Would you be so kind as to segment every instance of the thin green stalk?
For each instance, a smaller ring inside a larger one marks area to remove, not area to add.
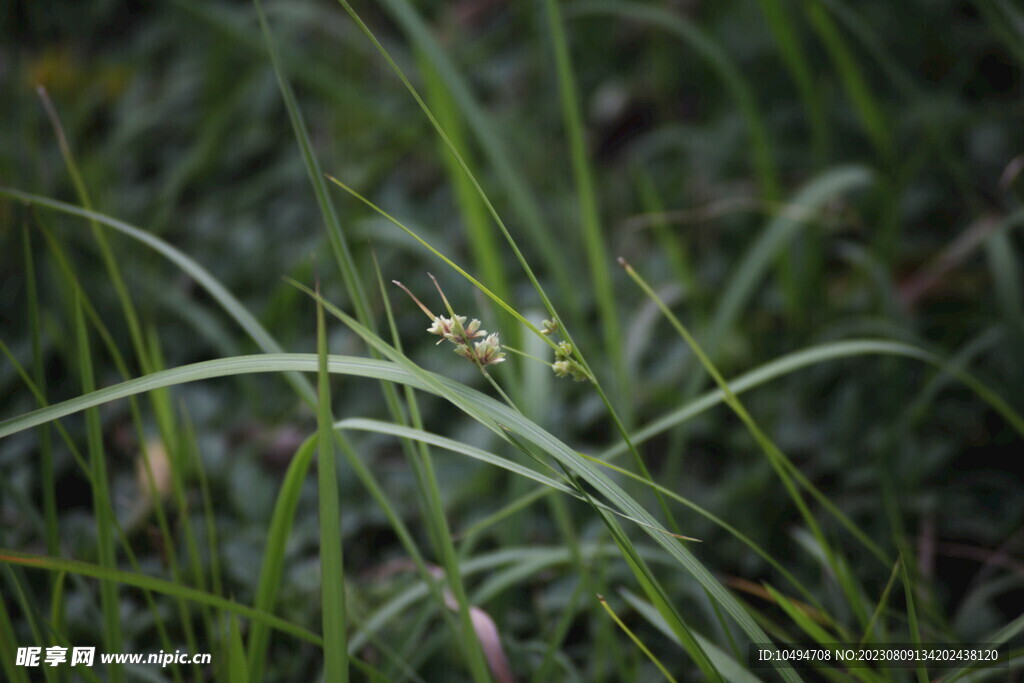
[[[192,454],[190,469],[197,474],[201,497],[210,568],[210,583],[213,594],[218,595],[224,595],[223,583],[219,555],[219,545],[213,502],[208,478],[200,450],[194,426],[183,399],[179,409],[181,413],[184,427],[184,442],[187,446],[187,452]]]
[[[177,508],[188,557],[187,561],[176,552],[168,556],[172,563],[172,574],[180,581],[184,581],[189,573],[194,585],[201,590],[206,590],[206,583],[187,498],[185,481],[186,461],[169,392],[159,391],[150,395],[151,403],[163,446],[169,461],[171,492]],[[179,603],[180,619],[186,638],[186,645],[193,651],[197,651],[199,647],[188,606],[183,601]],[[163,369],[163,358],[155,332],[149,329],[150,346],[147,351],[148,364],[151,371]],[[153,505],[159,517],[165,516],[160,491],[151,487]],[[174,549],[176,537],[165,526],[160,529],[164,535],[166,548]],[[216,632],[208,611],[203,610],[208,637],[213,638]],[[150,483],[154,485],[148,452],[142,454]],[[196,675],[202,675],[198,665],[192,665]],[[140,442],[141,449],[148,449],[148,441]],[[140,439],[144,436],[140,430]]]
[[[616,521],[601,510],[597,511],[615,541],[624,560],[645,593],[700,670],[705,680],[724,681],[719,671],[695,637],[689,625],[670,601],[666,592]]]
[[[146,348],[136,312],[116,258],[103,232],[95,220],[90,219],[93,237],[97,244],[108,275],[119,300],[132,342],[139,359],[143,372],[147,372],[147,358],[145,354]],[[76,163],[56,110],[44,88],[40,85],[37,90],[55,133],[67,169],[77,193],[79,201],[86,211],[92,212],[93,208],[85,184]]]
[[[113,514],[105,464],[105,455],[102,443],[102,430],[97,408],[86,409],[87,436],[92,475],[92,493],[97,539],[97,554],[100,566],[111,571],[116,568],[116,551],[111,533],[113,522]],[[124,650],[120,616],[119,591],[116,583],[105,579],[100,584],[100,591],[103,620],[102,640],[107,652],[120,652]],[[87,330],[80,301],[76,295],[75,324],[82,386],[86,395],[96,390]],[[111,681],[118,683],[123,680],[123,670],[120,665],[111,663],[108,670]]]
[[[687,235],[671,231],[667,222],[664,218],[664,206],[653,178],[645,168],[638,168],[636,174],[637,188],[644,211],[653,216],[652,226],[659,248],[665,255],[676,278],[685,289],[689,302],[699,301],[699,281],[695,274],[685,243]]]
[[[533,683],[545,683],[553,679],[553,669],[555,662],[555,654],[565,639],[572,623],[578,612],[578,605],[585,593],[585,583],[580,581],[564,607],[561,615],[549,634],[545,636],[544,640],[547,644],[543,660],[540,665],[535,671],[531,679]]]
[[[349,667],[347,643],[342,539],[337,475],[333,445],[333,420],[331,412],[330,377],[327,368],[327,352],[326,329],[322,305],[317,305],[318,393],[319,398],[317,415],[318,433],[318,497],[320,541],[321,589],[321,605],[324,646],[325,675],[327,680],[348,683]]]
[[[441,144],[440,155],[453,188],[457,205],[463,222],[473,261],[480,270],[482,280],[489,283],[497,295],[503,299],[509,299],[511,290],[502,257],[502,251],[491,228],[486,207],[461,168],[445,146]],[[442,79],[436,69],[421,51],[417,60],[424,78],[427,97],[437,117],[439,124],[448,134],[454,146],[459,149],[468,150],[458,110]],[[513,345],[521,344],[521,334],[517,326],[509,326],[507,332]],[[504,321],[498,324],[499,329],[504,329],[513,320],[507,316]]]
[[[423,508],[432,542],[445,570],[445,577],[457,601],[461,634],[460,642],[471,673],[477,681],[485,682],[489,680],[486,660],[469,611],[470,602],[463,582],[454,540],[444,511],[443,502],[427,443],[420,441],[409,449],[409,461],[417,480],[417,489],[423,498]],[[400,338],[384,283],[378,268],[376,274],[390,331],[397,350],[402,353]],[[422,430],[423,424],[415,394],[410,388],[406,387],[405,396],[409,420],[414,429]],[[437,586],[439,604],[442,614],[447,615],[442,594]],[[445,297],[445,302],[449,315],[454,319],[454,313]],[[490,375],[477,362],[479,369],[490,380]],[[425,564],[421,570],[428,573]],[[409,442],[403,438],[403,444]]]
[[[899,577],[902,564],[902,558],[898,558],[894,564],[892,571],[869,621],[863,632],[858,644],[864,646],[875,633],[875,625],[878,623],[883,612],[888,606],[889,597],[898,577]],[[878,637],[873,638],[871,642],[885,642],[885,625],[882,621]]]
[[[566,309],[574,316],[579,310],[579,296],[574,285],[574,272],[565,267],[564,259],[558,259],[559,250],[550,228],[546,225],[536,196],[525,181],[525,175],[516,169],[502,136],[471,92],[468,85],[432,32],[408,0],[383,0],[381,4],[385,7],[431,63],[440,75],[504,188],[510,206],[527,232],[548,272],[554,278]],[[346,10],[375,47],[384,57],[417,102],[456,161],[460,161],[458,147],[446,140],[447,133],[434,119],[431,111],[420,98],[411,84],[385,50],[346,2],[341,2]],[[466,163],[458,163],[513,250],[549,312],[551,307],[525,260],[518,255],[518,248]]]
[[[346,238],[341,228],[337,213],[331,200],[316,156],[313,150],[305,123],[293,92],[287,79],[267,22],[260,0],[253,0],[274,70],[303,159],[311,183],[324,221],[332,253],[356,311],[357,318],[364,324],[372,328],[373,320],[363,286]]]
[[[75,308],[80,306],[85,317],[99,335],[112,361],[124,379],[131,378],[127,363],[100,315],[87,296],[79,278],[58,239],[50,231],[37,214],[37,220],[61,274],[62,289]],[[175,540],[170,528],[161,497],[153,497],[153,509],[162,538],[168,567],[176,580],[182,580]],[[129,401],[129,410],[140,447],[145,448],[148,440],[143,424],[142,413],[137,399],[133,396]],[[177,607],[189,649],[196,652],[197,648],[187,603],[178,600]],[[111,516],[130,564],[137,570],[138,564],[130,545],[115,516]],[[147,594],[146,599],[154,616],[165,645],[169,646],[163,624],[152,597]],[[82,461],[77,448],[58,422],[57,428],[76,460]],[[145,471],[151,490],[155,490],[154,482],[148,460],[144,458]],[[47,404],[41,389],[30,387],[42,405]],[[159,406],[160,392],[155,392],[151,397],[154,406]],[[176,667],[172,672],[176,680],[180,680],[180,675]],[[92,468],[86,466],[86,470],[92,484]]]
[[[405,86],[426,116],[437,133],[470,181],[503,235],[548,312],[553,317],[558,317],[553,305],[502,219],[463,157],[437,119],[408,78],[387,51],[346,0],[339,0],[352,19],[376,48]],[[334,182],[359,198],[365,203],[369,203],[340,182],[332,178]],[[501,305],[499,301],[480,285],[473,280],[481,290]],[[527,324],[531,329],[536,330],[534,326]],[[553,246],[550,252],[555,253]],[[566,292],[572,289],[568,286]],[[467,277],[464,271],[459,270]]]
[[[29,632],[34,643],[47,643],[51,641],[52,634],[47,631],[46,626],[37,615],[42,613],[34,599],[34,595],[26,591],[25,581],[20,572],[15,567],[4,566],[5,574],[11,588],[10,593],[14,593],[28,624]],[[57,676],[56,671],[49,667],[43,667],[43,676],[47,683],[57,683]]]
[[[829,53],[858,115],[865,133],[883,160],[891,159],[892,145],[890,133],[891,129],[879,103],[873,95],[869,84],[845,38],[830,16],[820,0],[802,0],[806,15]]]
[[[130,237],[156,251],[190,277],[211,296],[226,313],[231,316],[261,350],[268,353],[282,352],[282,348],[250,311],[213,276],[210,272],[189,256],[157,237],[117,219],[73,205],[11,188],[0,187],[0,195],[102,224]],[[287,374],[283,377],[289,382],[306,403],[312,406],[316,405],[315,393],[306,379],[299,374]],[[90,313],[90,318],[103,335],[104,328]],[[108,350],[115,354],[116,347],[111,340],[107,345]],[[87,313],[92,307],[86,306]]]
[[[112,285],[117,295],[139,364],[144,373],[152,372],[154,368],[136,310],[116,258],[98,221],[90,216],[90,226]],[[79,200],[86,212],[92,212],[92,204],[83,178],[79,170],[55,107],[43,87],[39,86],[37,90],[55,133],[63,159]],[[167,404],[168,398],[164,392],[152,392],[151,398],[163,439],[171,456],[177,453],[175,442],[177,430],[173,422],[173,415],[161,410],[162,406]],[[198,651],[186,604],[179,602],[188,648],[193,651]],[[137,406],[133,405],[133,417],[140,442],[145,444],[146,436],[141,427],[142,422]],[[166,547],[173,548],[175,539],[167,533],[166,525],[162,530]],[[172,554],[171,561],[172,571],[177,572],[177,564]],[[172,473],[181,470],[172,458]],[[186,514],[186,528],[191,524]],[[115,358],[120,355],[118,351],[114,351]],[[189,547],[195,549],[194,542]],[[162,503],[156,502],[158,508]],[[110,347],[116,346],[111,342]]]
[[[618,616],[607,603],[606,599],[599,594],[597,597],[600,604],[613,620],[641,650],[658,669],[667,680],[675,683],[676,680],[662,663]]]

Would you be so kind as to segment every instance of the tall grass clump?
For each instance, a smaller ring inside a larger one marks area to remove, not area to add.
[[[634,680],[1003,680],[1018,674],[1024,654],[1020,550],[1024,492],[1014,458],[1024,436],[1020,235],[1024,137],[1014,118],[1021,102],[1020,14],[1008,3],[947,3],[941,8],[836,1],[695,3],[669,7],[637,0],[509,3],[176,2],[135,11],[101,2],[94,15],[26,7],[6,23],[12,77],[0,84],[11,113],[0,134],[0,259],[7,305],[0,314],[0,664],[5,680],[629,681]],[[752,654],[794,646],[829,654],[848,648],[961,648],[975,644],[996,658],[914,662],[903,668],[837,662],[759,664]],[[26,667],[25,648],[95,647],[98,653],[210,653],[210,660]]]

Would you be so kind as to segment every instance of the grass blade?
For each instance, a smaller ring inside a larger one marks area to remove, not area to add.
[[[105,454],[102,443],[102,432],[98,409],[86,409],[88,447],[92,477],[92,495],[96,528],[97,554],[101,566],[109,570],[116,569],[116,551],[112,535],[114,520],[105,462]],[[99,584],[103,617],[103,643],[108,652],[122,652],[123,646],[118,589],[116,582],[104,580]],[[76,297],[75,314],[75,326],[83,390],[88,394],[95,389],[91,356],[81,303]],[[111,663],[108,669],[109,678],[116,683],[123,680],[123,670],[119,664]]]
[[[317,305],[318,407],[317,417],[318,431],[318,486],[321,576],[321,601],[326,679],[346,683],[349,675],[344,588],[343,556],[338,486],[333,445],[330,380],[327,364],[326,328],[322,306]]]
[[[367,298],[347,241],[329,194],[305,124],[292,89],[287,79],[267,22],[260,0],[253,0],[278,84],[301,152],[304,164],[326,227],[331,250],[355,309],[357,317],[363,323],[372,327],[372,321]]]
[[[212,594],[149,575],[112,569],[95,564],[61,558],[37,555],[0,547],[0,563],[4,563],[83,576],[139,588],[205,605],[255,621],[260,621],[283,633],[318,646],[323,645],[320,636],[292,623],[266,613]]]
[[[615,622],[641,650],[651,661],[668,681],[675,683],[676,679],[669,672],[661,662],[631,630],[620,619],[607,603],[606,599],[602,596],[598,594],[598,600],[601,605]]]
[[[631,405],[628,379],[621,342],[621,332],[611,278],[608,256],[603,237],[593,175],[585,146],[584,127],[565,29],[558,3],[554,0],[546,0],[547,17],[554,48],[561,106],[568,140],[574,178],[579,203],[580,221],[589,270],[602,326],[604,343],[613,368],[614,387],[622,398],[619,406]]]

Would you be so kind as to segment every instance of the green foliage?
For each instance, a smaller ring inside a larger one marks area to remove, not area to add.
[[[913,4],[816,0],[660,3],[625,0],[424,3],[176,2],[142,7],[99,2],[93,15],[26,4],[0,23],[9,52],[0,91],[9,113],[0,129],[0,261],[5,299],[0,324],[0,669],[7,680],[393,680],[845,680],[990,680],[1007,671],[980,666],[767,671],[749,666],[750,643],[995,643],[1015,671],[1024,659],[1019,553],[1024,491],[1015,459],[1024,438],[1022,276],[1021,12],[1008,2]],[[33,671],[16,665],[17,646],[96,646],[101,652],[212,652],[212,665]]]

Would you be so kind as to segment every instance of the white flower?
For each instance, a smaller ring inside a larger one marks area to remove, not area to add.
[[[492,333],[486,337],[483,341],[475,343],[475,353],[477,358],[481,365],[486,366],[504,362],[505,358],[505,354],[500,351],[501,346],[498,334]]]

